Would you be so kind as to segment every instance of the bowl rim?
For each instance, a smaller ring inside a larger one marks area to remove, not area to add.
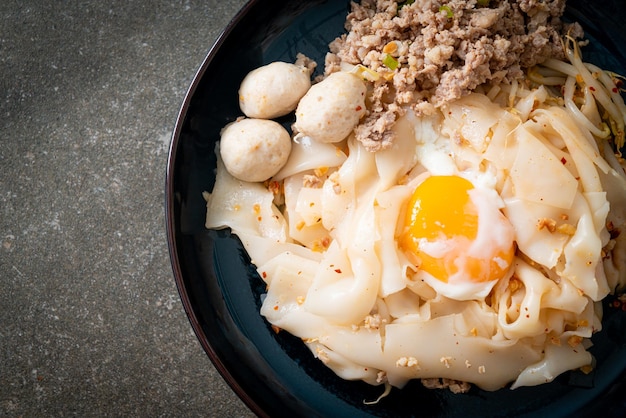
[[[239,10],[220,33],[206,54],[191,81],[180,106],[172,133],[168,153],[165,177],[165,212],[166,232],[170,262],[176,285],[184,310],[196,337],[205,352],[220,375],[235,393],[253,413],[261,417],[269,417],[251,395],[245,391],[233,376],[219,356],[208,338],[202,338],[204,331],[190,301],[180,264],[178,245],[176,241],[174,199],[174,179],[175,163],[180,141],[180,137],[191,101],[205,73],[223,44],[231,33],[259,0],[248,0]]]

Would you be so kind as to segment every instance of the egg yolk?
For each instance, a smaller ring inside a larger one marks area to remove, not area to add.
[[[506,275],[514,256],[514,245],[512,241],[504,246],[491,246],[481,251],[481,256],[467,256],[467,250],[477,238],[479,222],[478,210],[472,201],[468,192],[475,187],[470,181],[458,176],[431,176],[421,183],[414,192],[409,202],[405,222],[405,228],[399,243],[402,249],[410,255],[415,255],[420,268],[439,280],[446,283],[451,276],[461,271],[464,281],[483,282],[498,280]],[[501,218],[505,217],[498,211]],[[424,250],[429,247],[428,253]]]

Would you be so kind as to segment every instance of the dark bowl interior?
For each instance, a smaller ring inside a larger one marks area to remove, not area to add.
[[[186,313],[202,346],[215,366],[238,395],[259,416],[440,417],[463,416],[501,417],[520,416],[624,416],[626,412],[626,314],[606,305],[603,331],[595,335],[592,351],[597,360],[597,369],[589,375],[573,372],[564,374],[551,383],[537,387],[487,392],[475,388],[465,395],[452,395],[446,390],[426,390],[417,381],[400,390],[394,389],[390,395],[375,405],[364,405],[382,394],[382,388],[340,379],[313,357],[301,341],[285,333],[276,334],[259,314],[260,298],[265,288],[238,239],[227,230],[213,231],[204,229],[205,207],[202,192],[213,189],[215,162],[214,147],[223,126],[241,115],[238,105],[237,90],[242,79],[251,69],[276,60],[293,61],[299,51],[316,60],[322,69],[328,43],[341,33],[349,5],[347,0],[311,0],[307,1],[253,0],[240,11],[215,43],[196,75],[182,106],[173,135],[166,177],[166,212],[167,232],[174,275]],[[586,60],[621,74],[626,74],[626,55],[622,44],[626,37],[626,13],[621,0],[589,2],[569,0],[566,17],[582,23],[592,43],[582,50]],[[289,127],[290,116],[281,121]]]

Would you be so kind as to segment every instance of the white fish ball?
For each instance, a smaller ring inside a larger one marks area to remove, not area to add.
[[[320,142],[329,143],[339,142],[348,136],[354,129],[365,112],[365,103],[366,87],[364,82],[358,77],[352,74],[344,72],[337,72],[331,74],[322,81],[312,86],[300,101],[296,110],[296,121],[294,125],[297,131],[306,135]]]
[[[281,125],[275,121],[259,119],[244,119],[229,124],[222,130],[220,144],[220,155],[228,172],[234,177],[240,180],[250,182],[259,182],[267,180],[277,173],[287,162],[291,149],[291,139],[287,130]]]
[[[239,102],[242,113],[251,118],[270,119],[285,115],[296,109],[298,102],[311,86],[310,73],[306,67],[284,62],[274,62],[251,71],[240,84],[239,95]]]

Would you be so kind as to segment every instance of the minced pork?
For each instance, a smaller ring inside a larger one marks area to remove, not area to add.
[[[381,75],[373,84],[373,89],[369,97],[368,112],[355,131],[357,138],[372,152],[388,147],[393,141],[392,126],[408,105],[418,113],[428,113],[448,102],[459,98],[485,83],[493,84],[508,83],[523,76],[524,70],[543,61],[548,57],[565,58],[561,39],[568,30],[573,37],[583,36],[579,25],[565,25],[561,20],[566,0],[419,0],[404,2],[389,0],[363,0],[359,3],[353,2],[346,23],[347,33],[332,42],[325,61],[325,74],[339,71],[344,63],[355,65],[361,64]],[[390,66],[388,54],[396,61]]]

